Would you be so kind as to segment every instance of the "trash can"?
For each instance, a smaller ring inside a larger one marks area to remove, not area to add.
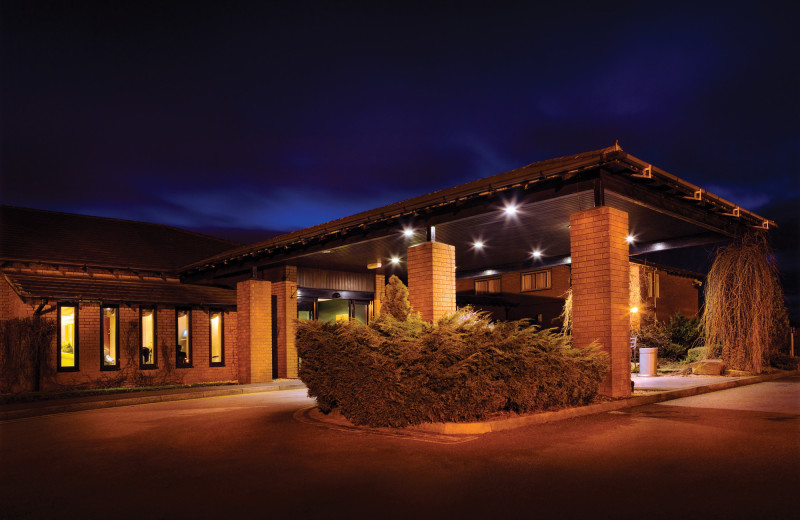
[[[639,376],[657,376],[657,348],[639,348]]]

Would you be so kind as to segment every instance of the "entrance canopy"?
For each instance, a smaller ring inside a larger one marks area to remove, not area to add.
[[[185,267],[181,273],[186,280],[222,283],[251,276],[253,270],[288,264],[303,268],[320,268],[352,272],[406,275],[405,258],[407,248],[431,239],[456,246],[456,276],[462,278],[499,272],[570,263],[569,215],[598,206],[609,206],[626,212],[630,219],[630,255],[719,242],[738,235],[751,228],[769,229],[774,223],[685,181],[625,152],[616,145],[604,149],[534,163],[521,168],[276,237],[270,240],[232,250]]]

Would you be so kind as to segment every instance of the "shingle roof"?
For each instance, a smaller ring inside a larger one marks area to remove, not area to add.
[[[160,281],[126,280],[83,276],[31,274],[6,272],[1,274],[22,298],[45,299],[67,301],[101,301],[105,303],[148,303],[170,305],[219,306],[236,306],[236,291],[231,289],[180,283],[173,280]]]
[[[173,271],[186,264],[215,255],[238,246],[236,243],[207,236],[164,225],[7,206],[0,206],[0,260],[14,260],[110,267]]]

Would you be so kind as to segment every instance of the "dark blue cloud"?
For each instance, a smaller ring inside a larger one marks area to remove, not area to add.
[[[611,145],[616,139],[633,154],[755,210],[775,199],[798,197],[800,116],[796,21],[799,9],[786,3],[757,2],[720,7],[690,3],[561,3],[543,6],[528,2],[496,6],[459,4],[355,7],[322,3],[267,5],[260,3],[102,2],[81,4],[35,1],[2,4],[3,129],[2,198],[7,203],[161,221],[178,225],[294,229],[555,156]]]

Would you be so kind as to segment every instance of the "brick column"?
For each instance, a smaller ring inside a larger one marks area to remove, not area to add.
[[[296,345],[297,295],[297,283],[290,281],[272,283],[273,292],[277,297],[277,338],[278,378],[298,378],[298,357]]]
[[[413,310],[420,313],[423,320],[435,323],[443,316],[456,310],[455,287],[455,246],[437,242],[426,242],[408,248],[407,253],[409,300]]]
[[[641,269],[638,264],[630,263],[629,290],[629,308],[637,308],[637,312],[630,314],[630,325],[632,333],[636,333],[640,329],[642,312],[644,312],[644,302],[641,296]]]
[[[573,344],[579,348],[584,347],[596,340],[610,356],[610,373],[601,384],[599,392],[604,395],[615,397],[630,396],[630,352],[629,279],[630,273],[628,244],[626,240],[628,232],[628,213],[610,207],[602,206],[570,215],[570,228],[573,306]]]
[[[386,278],[384,274],[375,274],[375,283],[374,298],[373,302],[371,319],[379,318],[382,302],[385,297]]]
[[[251,279],[237,283],[237,340],[238,362],[238,378],[240,383],[255,383],[272,381],[272,343],[271,282],[262,280]]]

